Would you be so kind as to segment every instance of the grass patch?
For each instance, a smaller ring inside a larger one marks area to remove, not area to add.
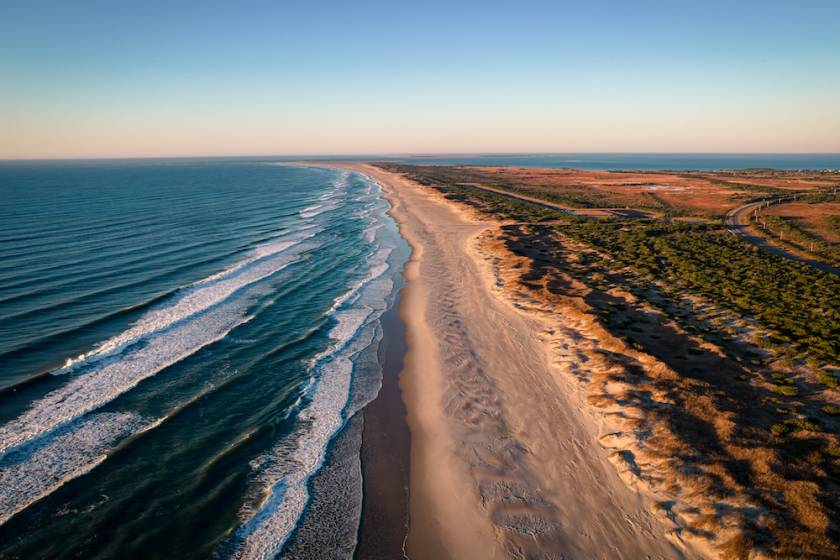
[[[798,395],[798,390],[795,386],[787,385],[772,385],[770,388],[771,391],[778,394],[791,397]]]

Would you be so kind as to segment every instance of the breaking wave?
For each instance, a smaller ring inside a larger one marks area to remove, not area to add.
[[[251,319],[245,312],[250,301],[248,294],[234,295],[283,269],[295,259],[304,245],[303,240],[315,234],[309,233],[301,239],[277,242],[257,248],[248,258],[219,273],[198,282],[174,294],[170,300],[149,311],[132,327],[100,345],[93,351],[79,357],[54,373],[62,374],[84,367],[84,371],[65,385],[36,401],[22,415],[0,427],[0,455],[17,446],[41,436],[107,403],[152,375],[222,338],[233,329]]]
[[[312,359],[311,367],[311,383],[297,415],[295,431],[281,439],[269,450],[253,461],[252,466],[255,476],[251,491],[252,496],[241,509],[242,524],[230,541],[221,547],[218,556],[242,559],[267,559],[276,557],[282,550],[298,523],[309,501],[308,482],[324,463],[329,444],[353,414],[374,395],[369,395],[360,402],[350,398],[354,385],[354,359],[377,340],[379,319],[387,307],[394,286],[388,260],[394,248],[386,245],[380,247],[366,262],[367,273],[334,301],[329,313],[336,322],[329,332],[330,346]]]

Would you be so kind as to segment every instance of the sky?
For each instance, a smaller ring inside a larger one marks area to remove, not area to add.
[[[507,2],[281,1],[129,1],[1,0],[0,5],[0,159],[175,156],[520,152],[840,152],[840,3],[835,0],[646,1]]]

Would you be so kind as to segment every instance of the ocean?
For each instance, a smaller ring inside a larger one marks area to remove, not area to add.
[[[382,380],[376,351],[383,334],[379,318],[394,303],[408,249],[389,216],[379,186],[357,172],[288,166],[257,159],[0,163],[0,463],[0,558],[253,558],[294,557],[309,549],[326,558],[354,549],[361,507],[359,410],[375,396]]]

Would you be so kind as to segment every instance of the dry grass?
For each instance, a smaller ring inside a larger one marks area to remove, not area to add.
[[[791,221],[802,230],[818,239],[834,244],[840,245],[840,228],[836,220],[840,215],[840,202],[830,202],[811,204],[800,202],[796,202],[773,206],[763,211],[763,214],[778,216]]]
[[[766,228],[759,227],[756,221],[750,221],[752,231],[769,239],[773,244],[780,245],[794,253],[826,262],[835,265],[840,264],[840,202],[792,202],[772,206],[761,211],[758,216]]]
[[[687,215],[710,217],[722,216],[726,211],[758,196],[787,191],[809,191],[823,189],[840,181],[840,174],[787,172],[721,172],[717,173],[627,172],[471,166],[422,166],[393,164],[383,166],[395,171],[411,174],[418,170],[418,177],[430,178],[441,184],[470,183],[512,191],[577,208],[632,208],[652,210],[676,216]]]

